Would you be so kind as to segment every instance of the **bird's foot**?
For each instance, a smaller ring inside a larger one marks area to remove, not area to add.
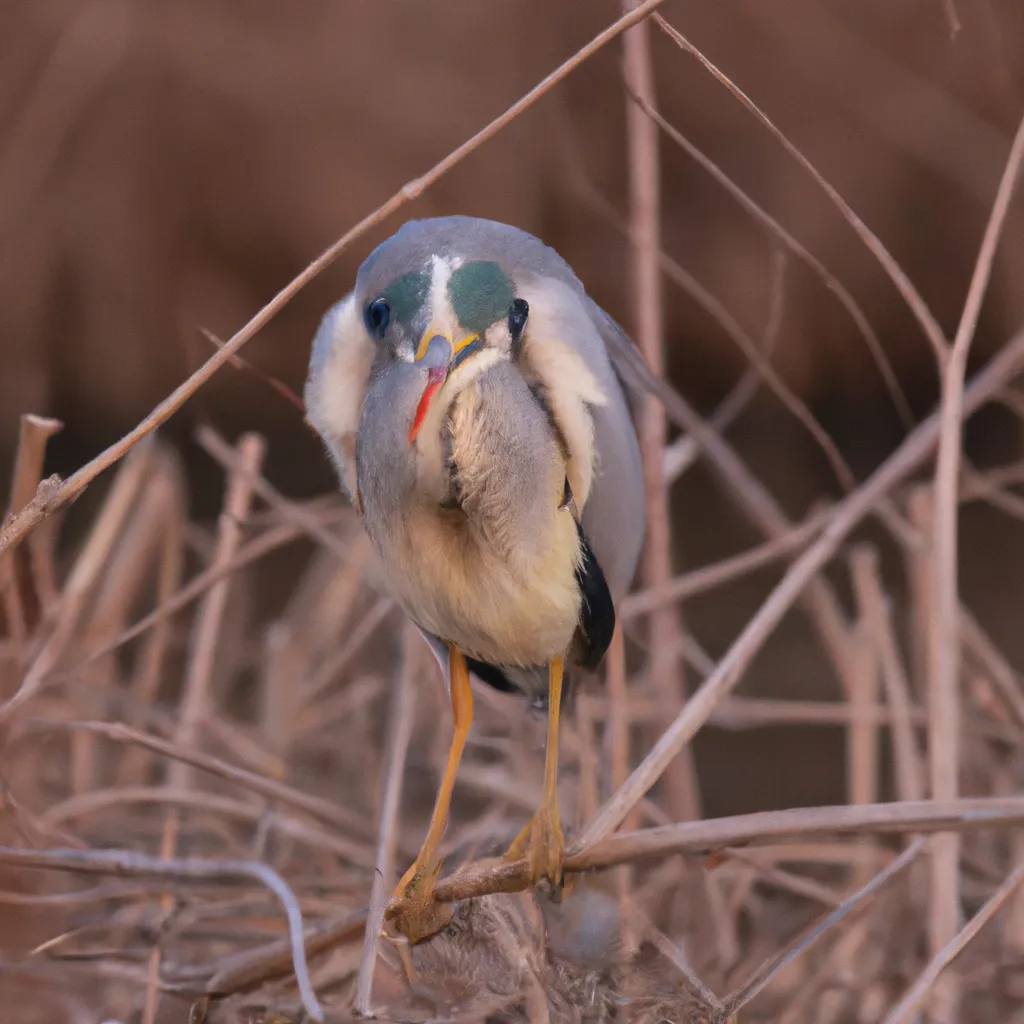
[[[545,878],[557,887],[562,881],[562,866],[564,855],[564,840],[557,800],[550,800],[545,802],[513,842],[506,854],[507,860],[517,860],[524,857],[528,860],[531,881],[535,885]]]
[[[451,906],[437,902],[435,896],[436,885],[441,866],[441,859],[433,859],[422,864],[414,862],[396,888],[385,910],[385,918],[393,923],[397,931],[413,944],[420,942],[442,930],[449,922],[454,911]]]

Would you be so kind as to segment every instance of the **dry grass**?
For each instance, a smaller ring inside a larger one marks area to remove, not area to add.
[[[878,237],[763,113],[659,14],[656,26],[725,85],[816,181],[892,281],[934,349],[942,400],[868,476],[858,480],[821,424],[771,367],[788,257],[775,256],[776,286],[760,343],[660,249],[657,144],[678,142],[736,196],[782,251],[803,262],[835,292],[873,353],[904,417],[910,410],[867,317],[832,275],[657,112],[647,36],[658,0],[648,0],[608,29],[479,133],[360,222],[281,292],[130,434],[66,481],[40,478],[54,422],[25,416],[12,490],[14,515],[0,530],[0,865],[5,926],[0,994],[29,1020],[253,1021],[348,1020],[359,1014],[403,1021],[866,1022],[1011,1020],[1024,1000],[1024,694],[1020,675],[960,596],[957,542],[963,503],[983,500],[1020,519],[1019,462],[976,470],[963,460],[964,421],[992,401],[1021,410],[1012,382],[1024,365],[1023,328],[968,379],[967,357],[1024,154],[1024,122],[1010,151],[953,340]],[[599,49],[625,30],[632,218],[638,343],[635,377],[653,395],[643,431],[651,514],[644,586],[626,601],[604,688],[583,686],[564,722],[561,804],[570,829],[571,892],[561,901],[525,890],[525,865],[495,859],[537,803],[544,727],[519,701],[484,689],[460,778],[441,896],[459,903],[450,927],[411,950],[381,930],[385,896],[420,841],[447,745],[448,711],[430,659],[388,599],[375,591],[373,562],[353,513],[333,496],[304,503],[285,498],[260,472],[269,440],[249,433],[232,446],[206,425],[196,440],[224,468],[223,511],[213,529],[188,517],[184,470],[155,430],[344,249],[432,184]],[[705,725],[750,729],[783,724],[847,730],[847,803],[702,820],[689,743]],[[823,448],[844,495],[792,519],[726,438],[726,428],[762,385]],[[660,270],[694,296],[750,358],[750,371],[708,420],[661,381]],[[737,510],[765,541],[673,580],[667,490],[700,457]],[[785,619],[807,616],[843,695],[837,702],[751,699],[735,690]],[[775,587],[715,663],[677,615],[679,603],[775,567]],[[115,474],[96,512],[68,507],[104,470]],[[263,563],[288,545],[303,571],[293,580]],[[58,543],[69,516],[85,537],[68,555]],[[682,699],[682,661],[700,682]],[[896,550],[902,568],[883,571],[882,550]],[[899,602],[913,629],[903,637],[893,611]],[[871,519],[883,532],[868,540],[860,528]],[[685,432],[670,446],[665,418]],[[881,763],[893,765],[890,802]]]

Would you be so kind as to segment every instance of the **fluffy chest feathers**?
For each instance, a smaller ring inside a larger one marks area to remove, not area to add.
[[[535,666],[566,650],[579,621],[581,596],[577,578],[581,548],[573,511],[562,507],[566,480],[566,453],[550,417],[515,367],[501,360],[461,387],[446,406],[429,444],[404,456],[417,460],[411,490],[401,493],[390,487],[382,474],[358,472],[365,522],[381,558],[389,586],[419,626],[455,644],[469,656],[496,664]]]

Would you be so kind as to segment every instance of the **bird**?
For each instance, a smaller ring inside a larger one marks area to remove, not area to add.
[[[386,916],[411,943],[421,942],[444,927],[452,912],[433,898],[441,866],[438,850],[448,820],[453,788],[474,713],[470,674],[502,691],[519,693],[548,714],[543,791],[539,809],[508,850],[509,858],[526,858],[531,882],[561,885],[564,842],[557,795],[559,715],[575,671],[598,669],[613,637],[616,605],[632,584],[644,539],[645,503],[643,468],[636,429],[636,350],[617,323],[593,300],[566,261],[539,238],[509,224],[464,215],[409,220],[364,259],[351,292],[327,311],[314,338],[304,393],[307,421],[321,439],[376,554],[383,584],[419,630],[441,668],[450,695],[454,724],[450,750],[423,846],[387,903]]]

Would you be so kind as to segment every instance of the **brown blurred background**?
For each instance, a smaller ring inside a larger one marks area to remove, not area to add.
[[[227,337],[344,230],[505,108],[619,13],[609,0],[340,0],[330,3],[103,0],[6,0],[0,7],[0,454],[8,464],[21,412],[58,416],[67,426],[52,446],[52,471],[69,472],[128,429],[210,353],[202,328]],[[962,26],[953,35],[945,0],[727,0],[711,4],[669,0],[662,12],[751,96],[881,237],[952,335],[1013,130],[1024,107],[1024,8],[1018,0],[951,0]],[[631,325],[628,243],[600,206],[627,210],[621,46],[615,42],[403,212],[407,216],[461,212],[506,220],[543,237],[572,263],[592,294],[626,325]],[[816,184],[698,63],[656,31],[652,33],[661,111],[826,264],[854,294],[876,330],[918,417],[928,412],[937,394],[933,354],[889,280]],[[791,258],[785,270],[783,319],[773,360],[782,377],[812,408],[861,475],[891,450],[904,433],[859,331],[819,278]],[[773,282],[773,240],[664,135],[662,145],[664,246],[758,339],[764,330]],[[166,430],[189,455],[194,513],[208,517],[221,501],[221,474],[190,442],[195,422],[208,418],[228,435],[254,428],[269,438],[268,476],[288,494],[308,496],[334,486],[329,467],[296,410],[257,378],[228,368],[203,390]],[[698,745],[708,813],[835,799],[842,787],[841,731],[795,732],[809,760],[781,758],[751,786],[760,751],[786,749],[784,729],[758,739],[708,731]],[[789,510],[802,515],[812,500],[839,492],[819,449],[774,398],[763,397],[735,425],[729,436]],[[991,633],[1021,665],[1020,537],[998,513],[974,507],[965,514],[964,590],[969,605],[982,607]],[[709,411],[747,365],[720,327],[687,295],[667,284],[666,349],[673,383]],[[318,318],[343,293],[370,247],[397,227],[397,219],[358,243],[247,347],[246,358],[299,391]],[[699,566],[757,539],[699,469],[675,490],[677,562]],[[746,684],[747,691],[817,697],[834,692],[830,671],[803,625],[778,633]],[[1017,202],[1004,236],[974,350],[980,359],[1024,321],[1024,203]],[[726,601],[709,598],[687,608],[688,621],[713,657],[720,654],[764,594],[767,577]],[[977,461],[1016,453],[1019,427],[1008,413],[980,416],[967,438]]]

